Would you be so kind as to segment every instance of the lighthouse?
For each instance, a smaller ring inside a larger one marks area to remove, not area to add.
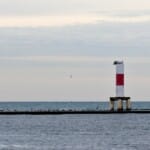
[[[112,64],[114,64],[116,68],[116,72],[115,76],[116,80],[115,82],[116,90],[116,96],[114,97],[110,97],[110,110],[114,111],[112,110],[114,110],[114,106],[115,102],[116,101],[118,105],[117,106],[117,110],[119,111],[123,111],[124,108],[123,105],[124,104],[123,101],[126,101],[126,110],[130,110],[131,109],[130,98],[131,97],[125,97],[124,92],[124,86],[125,82],[124,79],[125,81],[124,77],[125,79],[124,68],[124,62],[122,61],[114,61],[114,63]]]
[[[124,65],[123,61],[114,61],[114,63],[113,63],[116,67],[116,97],[124,97]]]

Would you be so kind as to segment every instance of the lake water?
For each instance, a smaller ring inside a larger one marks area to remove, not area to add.
[[[0,102],[0,111],[7,110],[29,110],[27,111],[34,110],[108,110],[109,108],[109,103],[107,102]],[[132,108],[135,109],[150,109],[150,102],[132,102]]]
[[[77,115],[36,115],[38,116],[30,115],[0,115],[0,150],[150,150],[150,141],[149,143],[150,136],[150,114],[79,114]],[[8,108],[7,108],[5,104],[5,109],[22,109],[20,108],[28,109],[26,108],[38,109],[42,109],[47,108],[44,104],[40,106],[38,102],[37,107],[27,104],[23,107],[24,104],[17,106],[13,103],[13,106],[7,103]],[[143,103],[139,106],[136,102],[136,107],[142,107],[146,108]],[[64,103],[65,107],[64,109],[70,109]],[[1,109],[4,109],[4,108],[1,104]],[[95,107],[94,103],[91,107]],[[145,105],[149,105],[146,102]],[[101,104],[99,107],[101,108]]]

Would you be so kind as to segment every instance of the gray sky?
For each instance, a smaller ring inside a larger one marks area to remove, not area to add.
[[[108,100],[109,96],[114,96],[115,92],[114,78],[115,70],[112,62],[117,59],[125,61],[126,69],[126,83],[125,92],[127,96],[131,96],[135,100],[149,100],[150,95],[149,91],[150,85],[150,72],[149,68],[150,62],[150,8],[149,10],[150,2],[146,0],[128,0],[124,1],[116,0],[94,0],[90,1],[84,0],[11,0],[0,0],[0,69],[1,76],[0,81],[0,101],[13,100],[52,100],[65,100],[69,101],[76,100]]]

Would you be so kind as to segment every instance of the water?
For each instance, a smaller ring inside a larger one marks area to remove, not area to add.
[[[149,141],[150,137],[150,114],[124,114],[122,115],[60,115],[36,116],[31,116],[33,115],[25,116],[0,116],[0,149],[3,150],[121,150],[150,150],[150,145]]]
[[[38,116],[30,115],[0,115],[0,150],[121,150],[150,150],[150,141],[149,143],[150,135],[150,114],[90,114],[79,114],[77,115],[36,115]],[[68,105],[74,105],[72,103],[67,105],[67,107],[64,103],[59,105],[56,103],[49,103],[45,107],[46,103],[41,103],[42,105],[38,102],[39,103],[30,103],[13,103],[4,103],[1,105],[1,109],[7,109],[8,105],[10,109],[32,109],[43,109],[51,107],[54,108],[54,104],[60,109],[60,105],[65,105],[63,109],[66,108],[69,110]],[[137,103],[133,105],[137,107],[147,108],[149,103]],[[95,108],[95,104],[88,103],[85,106],[89,104],[88,109]],[[77,109],[77,105],[81,110],[81,106],[76,104],[75,109]],[[101,109],[102,105],[99,106]]]
[[[109,103],[107,102],[0,102],[0,111],[11,110],[29,110],[27,111],[34,110],[108,110],[109,108]],[[135,109],[150,109],[150,102],[132,102],[132,108]]]

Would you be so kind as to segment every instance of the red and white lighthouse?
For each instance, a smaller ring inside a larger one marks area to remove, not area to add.
[[[116,65],[116,97],[124,97],[124,65],[123,61],[114,61],[114,65]]]
[[[114,63],[113,63],[116,67],[116,96],[114,97],[110,97],[110,110],[112,110],[113,112],[114,108],[114,102],[117,101],[118,105],[118,111],[123,111],[124,107],[123,106],[123,101],[126,101],[126,110],[130,110],[131,109],[130,98],[131,97],[125,97],[124,92],[124,77],[125,79],[124,70],[124,62],[122,61],[114,61]]]

